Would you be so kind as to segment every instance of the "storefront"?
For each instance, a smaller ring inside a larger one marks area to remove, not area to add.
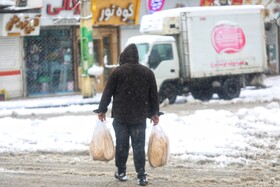
[[[75,85],[77,77],[76,73],[77,67],[77,55],[75,51],[79,48],[75,46],[77,38],[76,37],[76,29],[79,28],[79,22],[80,10],[75,1],[72,2],[63,0],[58,1],[56,0],[44,0],[42,8],[41,26],[40,35],[31,37],[25,37],[23,42],[24,46],[25,74],[26,96],[33,96],[45,94],[51,94],[72,93],[77,89],[77,85]]]
[[[32,27],[24,27],[25,29],[17,30],[21,25],[11,27],[11,32],[7,32],[8,25],[13,17],[5,18],[1,17],[2,23],[0,25],[0,90],[7,90],[10,97],[29,96],[52,94],[71,93],[76,92],[81,90],[81,75],[80,16],[81,11],[77,0],[43,0],[42,7],[40,16],[36,14],[28,16]],[[181,0],[168,1],[164,0],[159,1],[147,0],[110,0],[106,1],[100,0],[92,0],[93,26],[93,42],[94,64],[104,67],[104,73],[100,78],[97,90],[102,91],[112,67],[118,63],[118,56],[124,48],[128,38],[132,36],[141,34],[139,31],[139,24],[143,15],[166,9],[184,7],[199,6],[202,1],[192,0],[189,1]],[[268,58],[272,73],[279,73],[279,27],[276,23],[276,15],[279,15],[278,4],[270,1],[263,1],[266,5],[269,14],[266,18],[266,22],[273,27],[267,29]],[[27,3],[33,3],[38,7],[38,0],[31,0]],[[229,1],[212,1],[215,2],[220,2],[220,6]],[[23,17],[19,22],[24,23],[26,18]],[[34,27],[38,22],[38,17],[40,26]]]
[[[81,73],[80,18],[80,7],[77,0],[45,0],[43,3],[40,35],[35,37],[26,37],[24,40],[26,75],[26,95],[29,96],[47,94],[55,94],[72,93],[81,90]],[[120,52],[119,48],[120,44],[119,25],[127,24],[133,13],[133,19],[135,15],[137,0],[128,0],[126,1],[114,1],[110,2],[96,1],[92,1],[93,16],[93,29],[92,33],[93,37],[93,42],[94,64],[104,67],[104,73],[100,78],[97,90],[102,91],[112,67],[118,63],[118,57]],[[116,10],[114,16],[112,13],[113,8]],[[111,11],[109,17],[108,10]]]
[[[6,6],[2,6],[0,10],[0,72],[0,94],[5,96],[5,98],[20,97],[24,95],[25,89],[24,82],[25,74],[25,70],[23,56],[23,38],[26,37],[39,35],[40,31],[40,23],[41,11],[40,7],[41,3],[39,0],[35,1],[30,0],[29,3],[19,4],[22,2],[17,0],[17,4],[22,8],[18,8],[11,5]]]
[[[25,69],[26,79],[27,95],[46,94],[68,92],[74,92],[74,84],[75,78],[74,71],[73,48],[74,30],[70,27],[65,27],[61,26],[59,27],[42,28],[39,36],[33,37],[24,37],[25,61]]]
[[[105,1],[101,0],[92,0],[92,11],[93,15],[92,19],[94,27],[93,28],[93,36],[95,64],[97,64],[104,67],[104,71],[103,76],[100,77],[100,82],[97,89],[98,91],[102,91],[107,80],[110,72],[115,66],[118,62],[118,58],[120,53],[122,49],[120,47],[124,38],[129,35],[121,35],[121,30],[122,26],[133,27],[138,24],[141,1],[137,0],[109,0]]]

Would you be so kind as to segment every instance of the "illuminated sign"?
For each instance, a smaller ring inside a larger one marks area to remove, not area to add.
[[[93,22],[94,25],[123,25],[134,24],[138,24],[138,17],[140,6],[140,0],[106,0],[108,1],[100,0],[92,0],[92,4]]]
[[[161,11],[162,10],[165,3],[165,0],[147,0],[147,6],[149,13],[153,13],[157,11]]]
[[[40,22],[41,14],[35,13],[20,13],[14,14],[8,13],[10,14],[0,14],[0,23],[1,21],[0,28],[0,36],[26,36],[39,35],[40,29]]]
[[[55,5],[51,4],[52,3],[47,4],[47,14],[50,15],[56,15],[60,14],[60,12],[65,10],[68,11],[74,11],[74,14],[77,15],[77,14],[80,15],[80,7],[78,3],[78,0],[63,0],[62,2],[62,6],[58,6],[56,7]]]
[[[79,0],[44,0],[43,3],[42,13],[41,26],[62,25],[79,25],[80,16],[81,12]]]

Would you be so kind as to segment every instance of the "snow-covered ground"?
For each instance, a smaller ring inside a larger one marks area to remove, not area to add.
[[[231,112],[226,109],[222,110],[211,109],[203,110],[198,110],[194,113],[186,116],[180,116],[174,113],[166,113],[160,117],[160,125],[165,132],[169,137],[172,156],[176,156],[191,161],[207,160],[218,164],[222,166],[232,163],[245,163],[253,161],[260,155],[268,154],[275,155],[275,160],[271,160],[273,163],[279,157],[280,153],[280,76],[268,77],[265,81],[266,89],[247,88],[242,90],[240,97],[230,101],[226,101],[217,99],[213,99],[208,103],[216,103],[221,105],[231,103],[253,102],[268,103],[265,107],[246,108],[242,108],[235,112]],[[95,113],[91,116],[85,115],[73,115],[81,111],[86,112],[97,108],[98,104],[93,104],[100,100],[100,95],[90,99],[82,99],[81,95],[75,96],[68,96],[19,100],[15,100],[0,102],[0,153],[7,152],[34,152],[39,151],[54,152],[87,151],[97,119]],[[30,119],[23,117],[29,115],[52,114],[58,113],[64,114],[71,113],[72,115],[50,117],[46,119]],[[187,99],[188,103],[197,102],[191,96],[178,98],[177,102]],[[114,132],[112,128],[110,114],[108,114],[107,121],[107,125],[114,138]],[[148,123],[146,140],[147,144],[152,125],[148,120]],[[16,118],[13,116],[24,116],[21,118]]]
[[[10,0],[0,0],[0,7],[14,6],[15,4],[16,3]]]

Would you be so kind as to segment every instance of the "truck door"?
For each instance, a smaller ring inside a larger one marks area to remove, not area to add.
[[[179,77],[179,70],[178,57],[176,48],[175,44],[171,43],[164,43],[160,44],[154,44],[151,50],[148,62],[148,66],[154,71],[155,77],[156,77],[158,86],[160,86],[165,80],[177,78]]]

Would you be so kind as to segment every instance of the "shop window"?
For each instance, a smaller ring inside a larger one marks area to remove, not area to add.
[[[24,41],[25,49],[25,57],[26,77],[27,93],[28,95],[60,93],[65,92],[74,92],[74,71],[73,48],[73,33],[71,29],[67,28],[56,28],[54,29],[43,29],[39,36],[25,37]]]

